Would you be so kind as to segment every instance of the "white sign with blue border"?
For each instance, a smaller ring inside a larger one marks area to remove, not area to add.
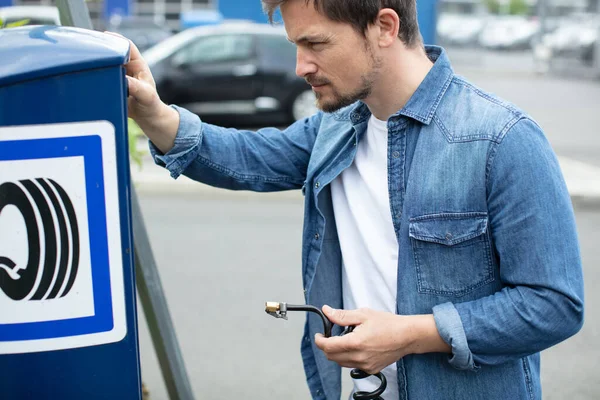
[[[115,134],[114,126],[106,121],[10,127],[0,127],[0,354],[39,352],[99,345],[121,341],[127,334],[118,188]]]

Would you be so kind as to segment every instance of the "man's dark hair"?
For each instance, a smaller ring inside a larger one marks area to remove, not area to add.
[[[416,7],[416,0],[303,0],[308,4],[312,1],[317,11],[323,14],[333,21],[349,23],[357,31],[364,36],[369,25],[375,23],[378,14],[381,9],[386,8],[394,10],[399,16],[400,24],[398,37],[407,47],[412,48],[422,43],[418,25]],[[288,1],[302,1],[300,0],[262,0],[263,8],[268,16],[271,23],[273,23],[273,16],[277,8]]]

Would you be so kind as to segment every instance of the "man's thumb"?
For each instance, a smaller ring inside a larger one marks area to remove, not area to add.
[[[360,312],[356,310],[348,310],[334,309],[328,306],[329,305],[324,305],[322,309],[325,314],[330,321],[335,324],[341,326],[357,325],[363,322],[363,318]]]

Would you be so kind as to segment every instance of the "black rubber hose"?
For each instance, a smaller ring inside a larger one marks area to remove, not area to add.
[[[304,311],[313,312],[317,314],[321,317],[324,327],[324,337],[331,337],[332,328],[332,324],[330,321],[319,308],[309,305],[293,305],[287,304],[287,311]]]
[[[363,379],[372,376],[377,377],[381,382],[379,387],[375,391],[371,392],[358,391],[353,394],[353,400],[381,400],[381,396],[387,387],[387,381],[382,372],[374,374],[369,374],[359,369],[356,368],[351,370],[351,377],[354,379]],[[302,311],[313,312],[319,315],[323,321],[324,329],[324,337],[331,337],[332,325],[331,321],[329,320],[319,308],[309,305],[293,305],[287,304],[287,311]],[[355,326],[348,326],[342,334],[343,335],[350,333],[354,330]]]
[[[379,388],[372,392],[358,391],[353,394],[353,400],[378,400],[383,393],[387,387],[387,381],[383,373],[379,372],[379,373],[373,375],[380,379],[381,383]],[[350,374],[353,379],[362,379],[366,378],[371,375],[361,370],[357,369],[352,369]]]

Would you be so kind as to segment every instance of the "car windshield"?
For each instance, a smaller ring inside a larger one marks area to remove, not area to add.
[[[252,36],[244,34],[228,34],[224,35],[211,35],[199,38],[190,45],[184,48],[174,56],[173,62],[177,64],[202,64],[246,59],[250,57],[252,53]]]
[[[187,31],[184,31],[179,34],[172,36],[160,42],[143,53],[144,58],[149,65],[151,66],[157,63],[163,59],[171,55],[175,51],[181,48],[185,44],[194,39],[197,35],[192,29]]]

